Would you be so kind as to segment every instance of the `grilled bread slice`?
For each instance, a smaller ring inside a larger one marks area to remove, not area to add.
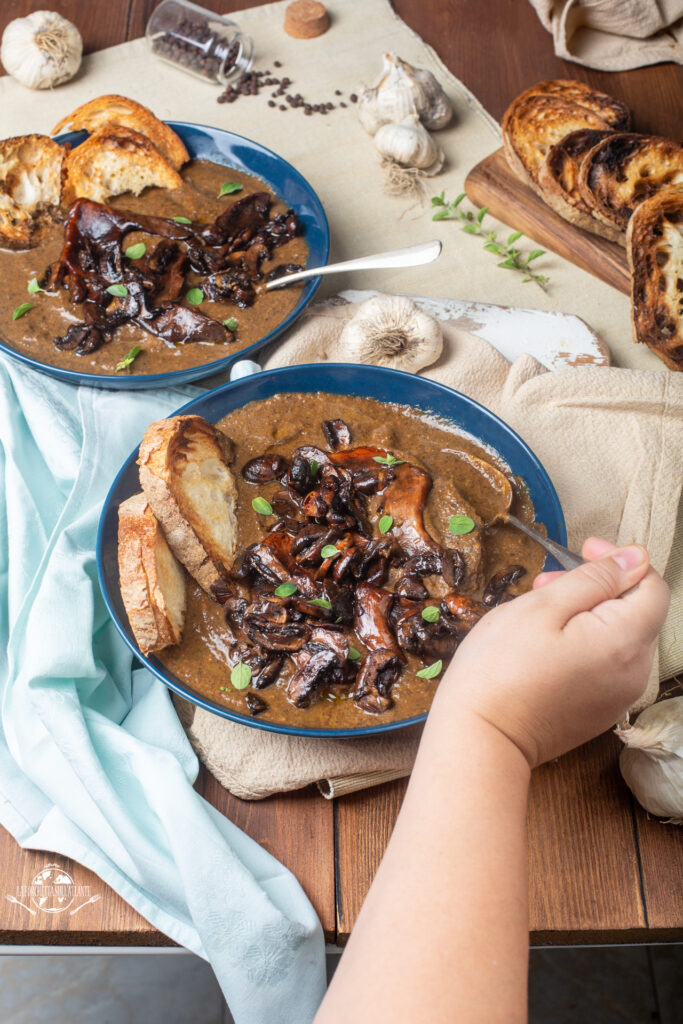
[[[144,494],[138,493],[119,506],[118,555],[120,590],[125,609],[138,646],[143,653],[153,652],[178,643],[182,637],[186,607],[186,579],[184,571],[169,548],[161,528],[151,510]]]
[[[666,186],[683,182],[683,147],[667,139],[633,133],[615,133],[595,145],[584,157],[579,174],[579,192],[597,219],[621,232],[624,237],[630,217],[638,204]]]
[[[571,132],[581,129],[608,130],[628,126],[630,115],[626,107],[606,94],[594,90],[582,83],[569,80],[554,80],[541,82],[522,93],[508,108],[502,119],[503,142],[507,160],[512,169],[538,192],[539,171],[551,146]]]
[[[29,248],[35,243],[39,227],[58,211],[61,199],[66,150],[47,136],[34,134],[0,140],[0,246],[13,249]]]
[[[599,142],[612,132],[589,129],[581,129],[570,133],[550,148],[543,163],[540,168],[538,182],[543,198],[552,209],[569,222],[614,241],[623,244],[622,233],[615,227],[606,225],[594,218],[592,211],[581,195],[578,188],[578,177],[583,157]]]
[[[67,195],[70,202],[82,196],[103,203],[108,197],[130,192],[137,195],[150,185],[173,190],[182,187],[183,181],[179,174],[146,136],[130,128],[112,126],[96,132],[70,152],[67,159]]]
[[[154,514],[161,524],[171,550],[205,591],[215,597],[215,588],[223,583],[234,558],[237,536],[236,506],[237,502],[236,484],[229,466],[233,455],[231,442],[222,432],[199,416],[187,415],[154,422],[148,427],[140,447],[138,460],[141,485]]]
[[[157,148],[174,168],[178,169],[189,160],[189,153],[179,136],[166,124],[155,116],[148,108],[133,100],[119,95],[111,94],[98,97],[80,106],[58,122],[52,131],[53,136],[65,130],[85,130],[92,133],[114,125],[132,129],[146,136]]]
[[[661,189],[636,208],[629,222],[627,232],[627,252],[632,275],[632,310],[635,341],[647,344],[670,369],[683,371],[683,183]]]

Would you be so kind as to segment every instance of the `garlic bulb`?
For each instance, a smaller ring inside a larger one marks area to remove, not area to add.
[[[385,54],[382,72],[375,85],[361,89],[357,109],[363,127],[373,136],[383,124],[402,122],[409,114],[416,114],[427,129],[440,129],[448,124],[452,115],[452,107],[439,83],[430,71],[416,68],[392,54]]]
[[[49,11],[39,11],[11,21],[4,30],[0,51],[0,58],[7,72],[22,84],[33,89],[49,88],[67,81],[73,77],[80,67],[82,52],[82,39],[76,27],[58,13]]]
[[[374,137],[375,145],[379,152],[402,166],[413,167],[423,170],[426,175],[433,175],[439,172],[443,166],[445,157],[443,152],[423,126],[415,113],[394,124],[387,124],[380,127]]]
[[[340,339],[340,347],[350,361],[377,365],[414,372],[435,362],[442,352],[443,340],[441,328],[437,321],[419,309],[409,298],[402,296],[381,295],[370,299],[361,304],[355,314],[344,327]]]
[[[659,702],[645,709],[634,724],[618,728],[616,734],[626,746],[620,756],[620,766],[623,777],[641,805],[654,815],[666,817],[674,824],[683,824],[683,696]]]

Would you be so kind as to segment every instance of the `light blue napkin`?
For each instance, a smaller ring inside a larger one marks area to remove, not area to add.
[[[163,933],[211,962],[237,1024],[304,1024],[311,1021],[324,992],[324,943],[320,923],[296,879],[278,862],[207,803],[191,788],[199,767],[163,685],[145,670],[132,671],[133,659],[106,612],[97,581],[94,546],[101,505],[114,476],[151,421],[169,413],[199,392],[190,388],[141,393],[77,388],[0,360],[0,682],[2,698],[0,741],[0,821],[23,847],[61,853],[90,868]]]

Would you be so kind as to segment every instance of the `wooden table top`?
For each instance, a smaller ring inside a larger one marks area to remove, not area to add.
[[[683,940],[683,832],[649,818],[633,800],[617,770],[618,740],[606,735],[533,773],[529,811],[531,943],[584,943]],[[622,99],[633,109],[636,128],[679,138],[683,117],[683,69],[670,64],[620,73],[600,73],[555,58],[548,35],[527,3],[510,0],[450,0],[394,0],[395,9],[499,119],[511,98],[539,79],[560,77],[581,79]],[[295,873],[315,906],[329,941],[346,941],[391,833],[407,784],[401,781],[329,802],[312,789],[251,804],[232,797],[204,770],[197,784],[203,795]],[[32,945],[158,945],[171,944],[90,871],[50,852],[22,851],[6,832],[0,831],[0,929],[0,943]],[[88,53],[141,35],[156,0],[52,0],[51,6],[78,24]],[[28,912],[17,900],[30,906],[29,888],[38,872],[51,863],[64,868],[77,888],[70,913]],[[0,33],[10,19],[45,7],[44,0],[8,0],[0,10]],[[247,0],[198,0],[225,13],[254,5]]]

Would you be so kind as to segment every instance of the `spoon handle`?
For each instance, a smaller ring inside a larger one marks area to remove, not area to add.
[[[265,284],[265,290],[277,289],[306,278],[348,271],[408,267],[423,265],[433,261],[441,254],[442,244],[438,239],[397,250],[371,255],[348,261],[316,268],[311,268],[280,277]]]
[[[585,563],[584,559],[560,544],[548,539],[528,526],[510,513],[506,513],[505,520],[542,546],[564,569],[569,570],[576,568]]]

